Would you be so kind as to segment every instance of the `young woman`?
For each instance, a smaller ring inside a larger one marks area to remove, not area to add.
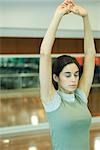
[[[87,11],[83,8],[77,5],[71,0],[66,0],[58,6],[55,12],[54,16],[41,45],[40,54],[40,85],[41,99],[45,109],[48,119],[52,141],[53,150],[89,150],[89,131],[91,120],[91,116],[87,106],[87,100],[93,79],[95,63],[95,48],[90,25]],[[84,25],[84,63],[82,75],[80,77],[80,67],[76,59],[70,56],[64,55],[58,57],[52,67],[51,53],[52,47],[55,39],[55,35],[62,17],[66,14],[72,13],[71,12],[82,17]]]

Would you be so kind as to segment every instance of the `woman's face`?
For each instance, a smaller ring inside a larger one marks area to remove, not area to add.
[[[59,75],[58,82],[58,89],[68,93],[73,93],[76,89],[78,85],[79,77],[79,69],[75,63],[71,63],[71,64],[66,65],[60,73]]]

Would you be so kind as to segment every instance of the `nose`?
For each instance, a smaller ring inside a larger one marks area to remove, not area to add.
[[[76,77],[73,75],[72,74],[71,81],[74,82],[76,81]]]

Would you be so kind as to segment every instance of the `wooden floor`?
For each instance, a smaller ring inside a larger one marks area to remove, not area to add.
[[[100,130],[96,130],[98,131],[91,131],[90,138],[90,150],[99,150],[100,148]]]
[[[49,129],[45,129],[45,127],[42,132],[36,131],[35,130],[31,132],[30,129],[30,127],[27,128],[27,127],[30,123],[32,126],[31,128],[35,129],[34,128],[32,124],[34,124],[33,120],[32,122],[32,116],[34,120],[35,119],[35,124],[44,124],[47,122],[46,118],[42,105],[39,100],[38,97],[27,97],[29,98],[24,97],[22,98],[17,98],[1,99],[0,102],[0,131],[1,131],[5,128],[7,128],[7,130],[5,130],[5,133],[0,134],[0,150],[52,150],[51,146],[51,142],[49,133]],[[90,135],[90,150],[100,150],[100,121],[99,124],[96,125],[91,128]],[[19,129],[15,130],[18,131],[14,134],[13,130],[16,126],[21,127],[20,131]],[[9,127],[12,133],[12,134],[9,132]],[[24,131],[23,133],[21,129],[25,130]],[[23,127],[24,125],[24,129],[23,128]]]
[[[49,133],[49,130],[43,130],[43,132],[32,132],[32,133],[30,132],[26,134],[19,134],[21,135],[14,134],[10,136],[10,135],[5,136],[1,136],[0,139],[0,150],[52,150],[51,145],[51,141]],[[99,128],[95,128],[90,131],[90,150],[100,150],[100,122],[99,124]]]
[[[20,136],[16,136],[11,138],[4,138],[2,139],[1,137],[0,144],[0,150],[51,150],[51,143],[50,139],[49,132],[43,132],[45,133],[29,134]],[[92,130],[90,133],[90,150],[100,150],[100,129],[96,130]]]

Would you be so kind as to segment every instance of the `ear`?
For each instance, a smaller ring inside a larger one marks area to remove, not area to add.
[[[57,75],[55,74],[53,74],[53,78],[55,82],[58,82],[59,79]]]

